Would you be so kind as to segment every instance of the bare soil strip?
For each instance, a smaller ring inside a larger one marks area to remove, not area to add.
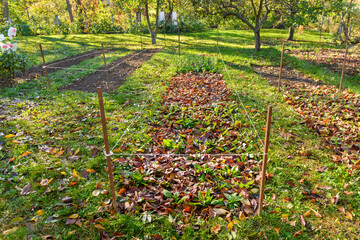
[[[48,68],[47,69],[48,73],[52,73],[72,66],[77,65],[83,61],[94,58],[99,55],[103,53],[101,49],[91,51],[87,52],[77,55],[68,57],[51,62],[47,63]],[[22,76],[18,76],[24,78],[24,80],[31,80],[37,77],[42,76],[45,74],[43,67],[44,66],[39,66],[35,67],[32,67],[25,72],[25,75]],[[117,51],[120,49],[105,49],[104,51],[105,53],[110,52]],[[45,58],[46,60],[46,55]]]
[[[102,87],[104,92],[111,92],[116,90],[118,86],[122,84],[125,80],[127,76],[131,75],[136,69],[142,66],[142,64],[149,60],[156,53],[160,51],[160,49],[147,49],[140,52],[136,52],[120,58],[107,66],[108,72],[108,83],[106,80],[106,71],[98,71],[93,73],[78,81],[76,81],[69,85],[64,87],[59,88],[59,90],[72,90],[88,92],[96,92],[98,87]],[[106,70],[106,68],[104,67],[98,70]]]

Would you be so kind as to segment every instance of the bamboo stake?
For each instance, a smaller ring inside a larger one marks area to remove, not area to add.
[[[47,79],[47,80],[49,91],[52,91],[49,79],[48,73],[47,71],[46,64],[44,56],[42,47],[41,42],[39,45],[42,57],[43,62],[43,66]]]
[[[261,180],[260,193],[259,199],[258,214],[260,216],[262,211],[263,205],[264,194],[265,188],[266,176],[266,172],[268,156],[269,141],[270,133],[271,122],[272,112],[272,107],[270,104],[268,107],[267,117],[266,132],[264,146],[264,152],[262,166]]]
[[[116,194],[114,186],[113,175],[111,159],[111,154],[109,146],[108,134],[107,130],[105,114],[103,100],[102,91],[100,87],[98,87],[97,90],[99,102],[101,117],[101,118],[103,133],[105,148],[105,152],[107,163],[108,169],[108,173],[110,185],[110,190],[112,197],[113,207],[114,211],[117,211],[118,207],[117,206],[116,198]]]
[[[346,41],[346,49],[343,63],[342,70],[341,79],[339,89],[339,93],[342,89],[342,86],[345,73],[347,60],[348,50],[348,44]]]
[[[283,65],[283,60],[285,47],[285,43],[283,43],[282,48],[281,60],[280,69],[279,77],[278,86],[278,91],[281,92],[281,88],[280,90],[281,84],[282,73]]]
[[[105,54],[104,47],[103,43],[101,43],[102,49],[103,58],[105,70],[106,72],[106,77],[107,89],[109,89],[109,85],[108,87],[109,81],[108,70],[106,60]]]

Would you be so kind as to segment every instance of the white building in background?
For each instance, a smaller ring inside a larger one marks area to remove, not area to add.
[[[158,22],[161,23],[163,21],[165,21],[165,13],[163,12],[159,12]]]
[[[172,16],[171,17],[172,22],[176,27],[177,25],[177,12],[172,12]]]

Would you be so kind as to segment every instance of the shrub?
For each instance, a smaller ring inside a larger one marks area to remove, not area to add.
[[[0,85],[4,85],[7,86],[12,84],[14,80],[15,73],[23,69],[25,65],[26,61],[26,57],[17,51],[17,43],[13,39],[16,35],[17,29],[12,27],[8,28],[8,35],[11,42],[5,43],[1,43],[5,40],[5,36],[2,34],[0,34],[0,45],[2,52],[0,56]]]

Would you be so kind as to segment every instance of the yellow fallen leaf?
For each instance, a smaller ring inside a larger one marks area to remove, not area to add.
[[[274,229],[277,233],[278,235],[279,233],[281,228],[279,227],[275,227]]]
[[[80,151],[80,147],[75,151],[74,155],[77,155]]]
[[[346,212],[346,217],[350,220],[354,219],[353,218],[352,214],[350,212]]]
[[[64,171],[60,172],[62,175],[66,176],[68,174]]]
[[[94,226],[99,229],[104,230],[106,229],[100,224],[95,224]]]
[[[336,223],[340,226],[341,224],[337,218],[335,222]]]
[[[71,175],[75,178],[78,178],[78,174],[74,168],[73,173],[73,175]]]
[[[138,149],[135,151],[140,152],[146,152],[142,149]]]
[[[12,134],[11,134],[7,135],[6,134],[5,138],[11,138],[16,136]]]
[[[220,224],[216,225],[211,228],[211,231],[215,233],[216,234],[218,234],[221,229],[221,228]]]
[[[23,218],[21,217],[17,217],[13,218],[10,222],[10,224],[16,224],[23,220]]]
[[[311,214],[311,213],[310,209],[308,212],[304,213],[304,216],[307,217]]]
[[[77,214],[73,214],[69,216],[69,218],[74,219],[78,218],[80,216]]]
[[[234,222],[233,221],[231,222],[227,225],[227,229],[228,231],[232,230],[233,226],[234,226]]]
[[[240,220],[242,221],[246,220],[246,217],[244,213],[242,212],[240,212],[239,217]]]
[[[322,217],[322,215],[316,211],[314,210],[312,210],[315,215],[315,216],[320,217]]]
[[[91,169],[87,169],[87,172],[90,173],[95,173],[95,170]]]
[[[40,216],[44,214],[45,213],[44,210],[38,210],[35,214],[36,216]]]
[[[68,236],[74,234],[76,232],[74,231],[69,231],[68,234]]]

